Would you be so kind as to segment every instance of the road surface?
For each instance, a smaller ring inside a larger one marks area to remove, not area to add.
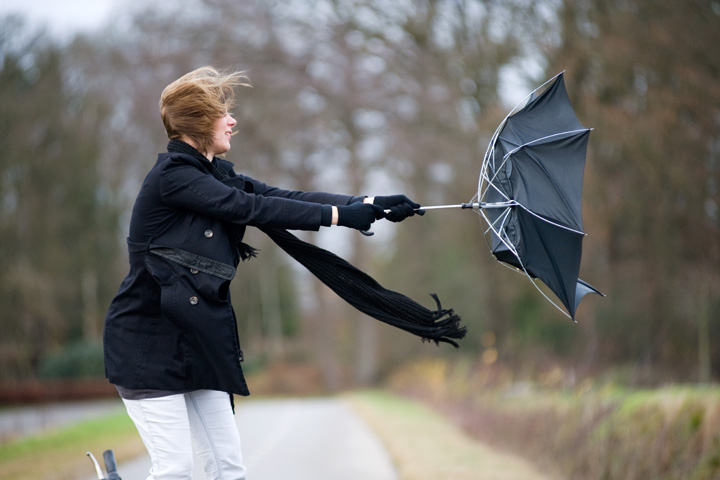
[[[39,433],[71,424],[78,421],[100,418],[112,412],[121,412],[125,410],[122,401],[118,398],[111,400],[53,403],[42,405],[34,405],[9,407],[0,409],[0,443],[25,436]]]
[[[244,401],[240,398],[236,403],[236,420],[241,436],[243,452],[249,480],[397,480],[398,476],[387,453],[377,437],[343,400],[332,398],[314,398],[253,401]],[[119,465],[118,470],[124,480],[145,480],[151,467],[149,457],[144,456],[133,461]],[[197,460],[193,480],[201,480],[205,477]],[[97,477],[89,476],[86,480],[92,480]]]

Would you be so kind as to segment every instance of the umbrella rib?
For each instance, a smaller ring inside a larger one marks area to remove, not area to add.
[[[525,273],[529,280],[545,299],[552,304],[555,308],[561,312],[566,316],[574,321],[575,321],[569,313],[567,312],[548,296],[537,284],[536,280],[534,279],[525,271]]]
[[[548,139],[559,136],[576,134],[582,132],[587,132],[592,129],[584,128],[583,129],[571,130],[572,131],[561,132],[543,137],[526,143],[514,149],[505,155],[505,158],[509,158],[513,154],[523,148]],[[543,165],[533,159],[537,166],[545,172],[547,178],[557,187],[554,180],[551,175],[547,174],[547,171]],[[561,225],[538,216],[540,218],[542,218],[552,224],[576,232],[577,230]],[[572,209],[564,195],[561,198],[566,208],[571,212]],[[526,208],[529,211],[534,214],[533,212]],[[577,232],[579,233],[583,234],[583,232]]]
[[[512,201],[512,199],[503,191],[491,181],[489,181],[489,186],[490,186],[503,198],[507,201]],[[486,190],[485,197],[487,197],[487,188]]]
[[[490,162],[490,153],[494,151],[496,142],[500,132],[507,122],[510,116],[514,114],[522,104],[527,104],[527,101],[537,92],[552,82],[565,73],[565,70],[563,70],[533,90],[522,99],[512,108],[499,125],[491,138],[481,166],[481,173],[478,188],[478,200],[486,195],[487,187],[483,192],[481,184],[484,177],[488,182],[488,186],[495,177],[495,175],[491,181],[488,176],[484,175]],[[505,162],[500,166],[502,167]]]
[[[491,186],[499,195],[509,201],[511,200],[509,196],[498,187],[495,183],[499,170],[503,168],[508,159],[504,158],[499,168],[493,167],[493,175],[491,179],[486,173],[489,167],[485,161],[483,167],[481,170],[483,172],[480,177],[481,181],[484,179],[486,180],[486,187],[482,193],[479,189],[479,195],[483,197],[487,197],[487,192]]]
[[[502,214],[501,214],[495,222],[490,222],[488,218],[483,211],[482,215],[488,225],[488,229],[485,233],[486,235],[488,230],[493,232],[501,243],[516,257],[521,265],[523,265],[523,261],[520,256],[516,248],[510,241],[506,233],[503,233],[507,221],[510,215],[510,207]],[[496,227],[496,223],[501,220],[499,229]]]
[[[538,286],[537,282],[529,273],[526,268],[523,260],[518,253],[516,248],[510,243],[506,239],[499,231],[495,229],[495,222],[490,222],[484,212],[480,210],[480,213],[488,224],[488,229],[485,233],[489,230],[491,230],[509,251],[516,257],[521,268],[513,267],[502,262],[500,264],[509,269],[524,274],[540,294],[559,311],[569,318],[573,317],[567,312],[554,301]],[[510,213],[510,207],[500,216],[504,219],[501,223],[501,229]]]
[[[515,148],[509,152],[504,156],[504,160],[515,153],[521,149],[543,141],[555,137],[580,133],[592,130],[588,128],[583,128],[581,129],[571,130],[563,132],[559,132],[532,140],[521,145]]]
[[[552,82],[560,76],[566,72],[564,70],[554,76],[528,94],[521,100],[517,104],[510,112],[507,116],[506,119],[514,114],[516,110],[536,93],[536,92]]]
[[[503,237],[499,233],[504,229],[506,222],[510,214],[510,208],[506,208],[506,210],[498,216],[498,217],[494,222],[490,222],[489,218],[483,213],[482,216],[486,221],[488,225],[488,229],[483,233],[487,234],[488,231],[492,230],[501,241]],[[514,246],[505,244],[510,250],[514,250]],[[496,225],[499,221],[500,227],[496,229]]]
[[[534,212],[524,205],[516,202],[516,204],[535,217],[547,223],[556,227],[561,228],[574,233],[581,235],[586,235],[584,232],[577,230],[553,221]]]
[[[561,132],[545,136],[525,143],[515,148],[503,156],[503,160],[499,166],[495,165],[492,166],[493,174],[491,178],[487,173],[492,155],[487,151],[481,170],[481,180],[486,178],[486,187],[484,191],[480,192],[481,188],[478,190],[482,197],[487,195],[487,190],[492,186],[500,195],[509,200],[511,199],[495,185],[495,181],[501,169],[503,169],[510,157],[521,149],[552,138],[560,136],[576,134],[582,132],[590,131],[591,129],[584,128],[569,131]],[[497,137],[495,135],[492,140],[491,149],[493,152]]]
[[[507,156],[504,156],[502,162],[499,167],[493,165],[493,174],[492,178],[486,175],[482,175],[487,179],[488,187],[492,186],[498,193],[509,200],[509,197],[496,186],[494,182],[496,180],[500,170],[504,167],[507,162]],[[482,170],[485,172],[488,170],[484,169]],[[487,193],[487,187],[486,190]]]
[[[478,186],[478,197],[481,198],[486,196],[488,187],[492,184],[497,175],[497,170],[493,165],[493,175],[492,180],[486,173],[490,167],[490,163],[497,139],[500,131],[505,124],[508,118],[507,116],[496,130],[492,137],[487,150],[486,151],[481,167],[481,173]],[[486,188],[482,190],[482,180],[486,179]],[[497,187],[493,187],[497,190]]]

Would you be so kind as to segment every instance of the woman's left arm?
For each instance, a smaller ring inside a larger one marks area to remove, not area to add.
[[[369,197],[365,196],[354,196],[321,192],[314,192],[292,191],[277,188],[243,175],[238,175],[237,178],[252,185],[252,193],[267,197],[279,197],[313,203],[336,205],[348,205],[360,202],[373,204],[383,207],[386,213],[385,218],[393,222],[399,222],[411,216],[424,214],[420,204],[401,194],[386,196]],[[333,211],[333,224],[335,224],[336,212]]]
[[[310,192],[286,190],[271,186],[259,181],[246,176],[241,176],[245,181],[251,183],[253,187],[253,194],[269,197],[278,197],[313,203],[336,205],[347,205],[358,202],[362,202],[366,197],[362,196],[356,196],[323,192]]]

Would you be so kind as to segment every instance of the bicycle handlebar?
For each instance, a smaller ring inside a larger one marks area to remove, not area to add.
[[[106,480],[122,480],[118,473],[115,459],[114,454],[112,450],[107,450],[103,453],[104,461],[106,466],[106,470],[108,475]]]

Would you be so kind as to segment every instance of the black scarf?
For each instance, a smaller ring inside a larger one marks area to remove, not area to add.
[[[376,319],[421,337],[423,341],[446,342],[458,348],[457,340],[463,338],[466,333],[466,327],[460,326],[461,318],[451,309],[443,309],[437,294],[431,294],[437,305],[437,310],[432,311],[400,293],[386,289],[371,277],[337,255],[299,239],[284,229],[268,227],[260,227],[280,248],[301,264],[338,295],[358,310]],[[183,142],[171,140],[167,150],[190,154],[205,159],[195,149]],[[232,174],[218,168],[218,162],[213,161],[213,175],[219,180],[223,180]],[[243,260],[255,255],[255,249],[241,242],[240,251],[245,253]]]

